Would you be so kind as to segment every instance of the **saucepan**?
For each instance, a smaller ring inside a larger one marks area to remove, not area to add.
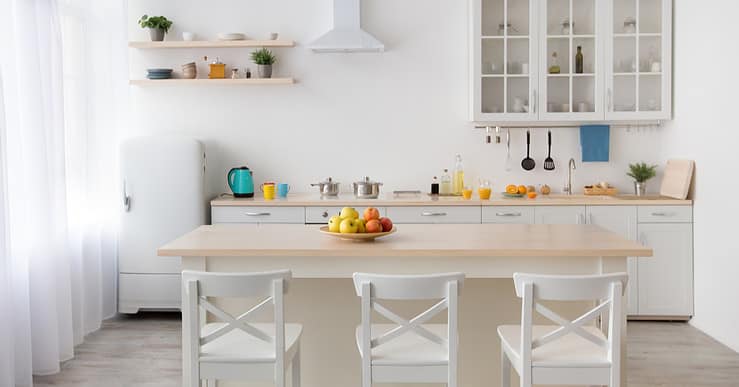
[[[380,186],[383,184],[380,182],[375,182],[371,181],[369,177],[365,176],[362,181],[358,181],[353,183],[353,189],[355,198],[366,198],[373,199],[378,197],[380,193]]]
[[[333,177],[329,177],[324,181],[316,183],[312,183],[311,186],[318,186],[321,196],[337,196],[339,193],[339,182],[334,182],[332,178]]]

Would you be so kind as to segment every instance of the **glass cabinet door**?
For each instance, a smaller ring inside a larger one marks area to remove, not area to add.
[[[473,67],[474,102],[473,121],[532,121],[536,119],[536,102],[535,98],[536,74],[536,50],[533,0],[475,0],[476,8],[474,15],[481,15],[475,24]]]
[[[599,8],[603,2],[599,0],[541,0],[542,11],[540,25],[543,30],[540,36],[540,59],[541,119],[550,121],[595,120],[603,118],[602,93],[601,46]]]
[[[606,97],[606,119],[669,119],[671,112],[670,84],[671,54],[670,38],[672,5],[670,0],[612,0],[611,5],[609,27],[611,31],[608,50],[610,59],[607,65],[608,71]]]

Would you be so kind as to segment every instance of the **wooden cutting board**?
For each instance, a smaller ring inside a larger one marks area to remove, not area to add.
[[[694,167],[694,160],[668,160],[665,170],[660,190],[660,195],[677,199],[686,199],[688,195],[692,178]]]

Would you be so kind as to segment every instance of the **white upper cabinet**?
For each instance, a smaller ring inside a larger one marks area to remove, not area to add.
[[[472,52],[471,120],[478,122],[575,122],[656,120],[669,119],[671,114],[671,0],[471,0]]]
[[[671,94],[672,0],[612,0],[609,4],[609,12],[607,49],[606,120],[659,120],[671,118]]]
[[[537,71],[537,42],[536,9],[534,0],[472,0],[472,17],[473,39],[473,74],[472,87],[474,95],[472,99],[474,120],[483,121],[531,121],[536,119],[536,88],[538,84]]]

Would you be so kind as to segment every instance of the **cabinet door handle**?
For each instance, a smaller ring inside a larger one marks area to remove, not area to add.
[[[246,215],[249,216],[269,216],[272,214],[268,212],[247,212]]]
[[[611,112],[613,111],[612,90],[609,88],[607,92],[608,104],[607,102],[608,107],[608,111]]]
[[[537,90],[535,89],[533,89],[533,96],[531,104],[533,113],[537,113]]]
[[[671,216],[674,214],[667,212],[652,212],[651,215],[653,216],[662,217]]]
[[[123,202],[124,210],[125,212],[129,212],[131,207],[131,197],[130,197],[127,192],[126,181],[124,178],[123,183]]]
[[[520,212],[497,212],[495,215],[499,217],[518,217],[522,216],[522,213]]]
[[[448,214],[444,212],[429,212],[425,211],[421,213],[421,216],[445,216]]]

